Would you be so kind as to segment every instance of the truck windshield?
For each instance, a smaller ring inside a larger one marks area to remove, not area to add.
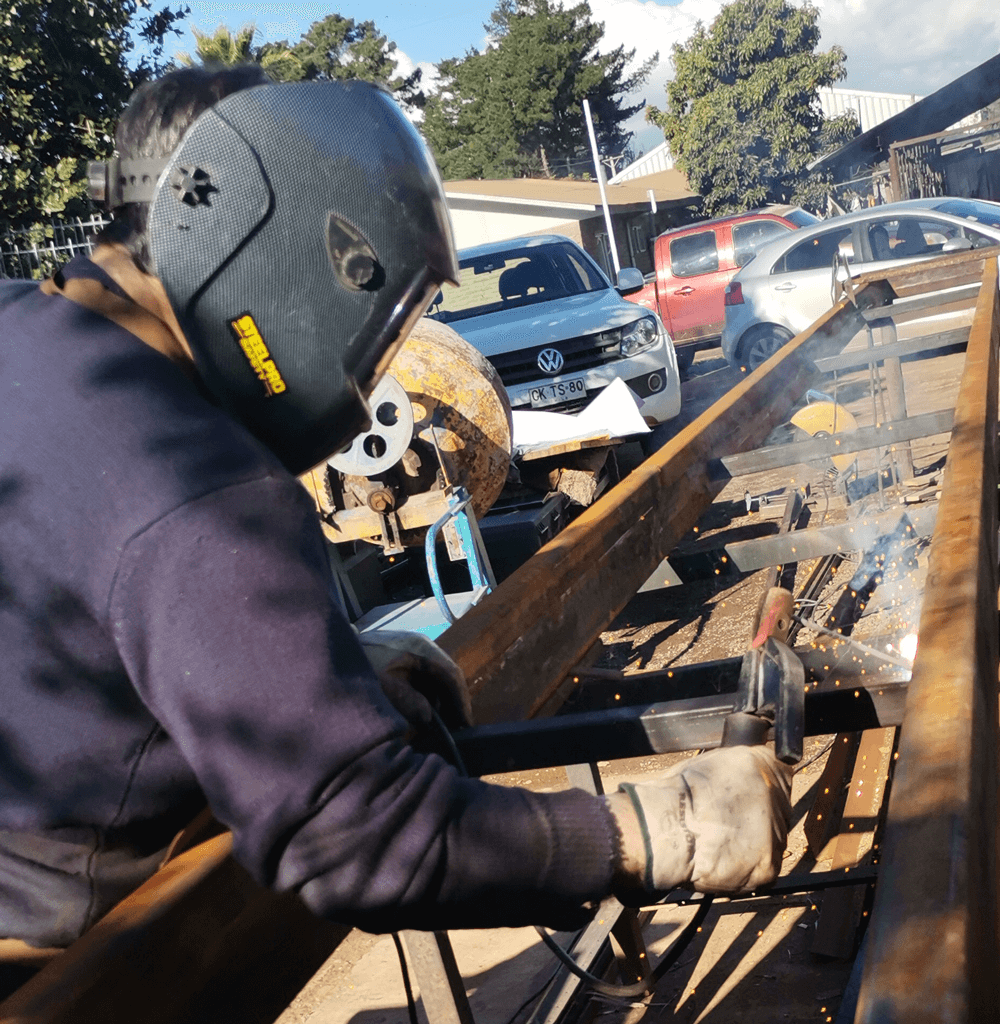
[[[784,214],[785,218],[795,224],[797,228],[809,227],[819,223],[819,218],[800,208],[795,208]]]
[[[540,245],[515,247],[499,252],[460,259],[460,288],[445,287],[439,295],[440,301],[433,304],[429,315],[435,319],[447,323],[504,310],[609,288],[609,283],[581,252],[569,244],[547,243]]]

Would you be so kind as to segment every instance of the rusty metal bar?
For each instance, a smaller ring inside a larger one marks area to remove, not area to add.
[[[710,460],[754,446],[785,418],[800,395],[819,380],[814,360],[841,350],[864,326],[863,310],[885,304],[894,294],[884,283],[873,282],[856,294],[858,306],[843,300],[728,393],[595,504],[443,634],[439,642],[460,665],[470,685],[476,722],[515,720],[537,713],[580,659],[722,489],[726,480],[710,473]]]
[[[956,410],[919,629],[919,646],[902,725],[898,762],[889,805],[883,862],[873,915],[856,1022],[860,1024],[938,1024],[994,1020],[1000,1000],[997,888],[997,743],[998,739],[997,532],[997,379],[1000,336],[996,259],[985,267]]]
[[[277,894],[259,887],[231,857],[232,837],[226,832],[179,855],[112,910],[88,932],[0,1005],[0,1019],[6,1024],[79,1024],[142,1021],[147,1024],[212,1024],[227,1020],[250,1024],[271,1024],[352,929],[316,918],[294,894]]]
[[[420,990],[420,996],[428,1020],[434,1024],[475,1024],[464,986],[447,932],[432,932],[404,931],[401,935]]]

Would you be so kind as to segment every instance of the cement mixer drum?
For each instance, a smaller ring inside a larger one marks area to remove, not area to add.
[[[304,476],[302,481],[317,502],[327,536],[336,542],[360,539],[382,544],[387,549],[421,544],[427,528],[439,516],[445,488],[461,486],[471,495],[474,514],[481,518],[499,496],[507,479],[512,449],[511,405],[498,374],[486,358],[448,326],[423,317],[392,361],[385,377],[371,397],[373,428],[356,438],[349,449]]]

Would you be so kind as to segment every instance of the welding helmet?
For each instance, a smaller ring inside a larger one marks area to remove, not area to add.
[[[201,379],[220,405],[241,421],[297,475],[330,457],[370,423],[366,400],[397,349],[445,280],[457,282],[458,268],[440,176],[423,141],[392,98],[377,86],[355,81],[266,84],[233,93],[199,115],[166,161],[112,161],[103,181],[107,207],[149,202],[147,240],[151,261],[190,344]]]

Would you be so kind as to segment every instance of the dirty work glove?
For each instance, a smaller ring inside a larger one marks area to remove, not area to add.
[[[366,655],[375,670],[384,693],[393,705],[418,732],[433,725],[433,708],[451,729],[471,725],[471,702],[463,674],[457,665],[438,645],[422,634],[414,632],[383,630],[373,630],[358,634]]]
[[[791,769],[777,760],[767,746],[735,746],[713,750],[683,762],[655,782],[623,785],[608,800],[622,830],[622,901],[636,902],[636,896],[657,897],[681,885],[703,892],[747,892],[774,881],[779,870],[791,817],[790,794]]]

